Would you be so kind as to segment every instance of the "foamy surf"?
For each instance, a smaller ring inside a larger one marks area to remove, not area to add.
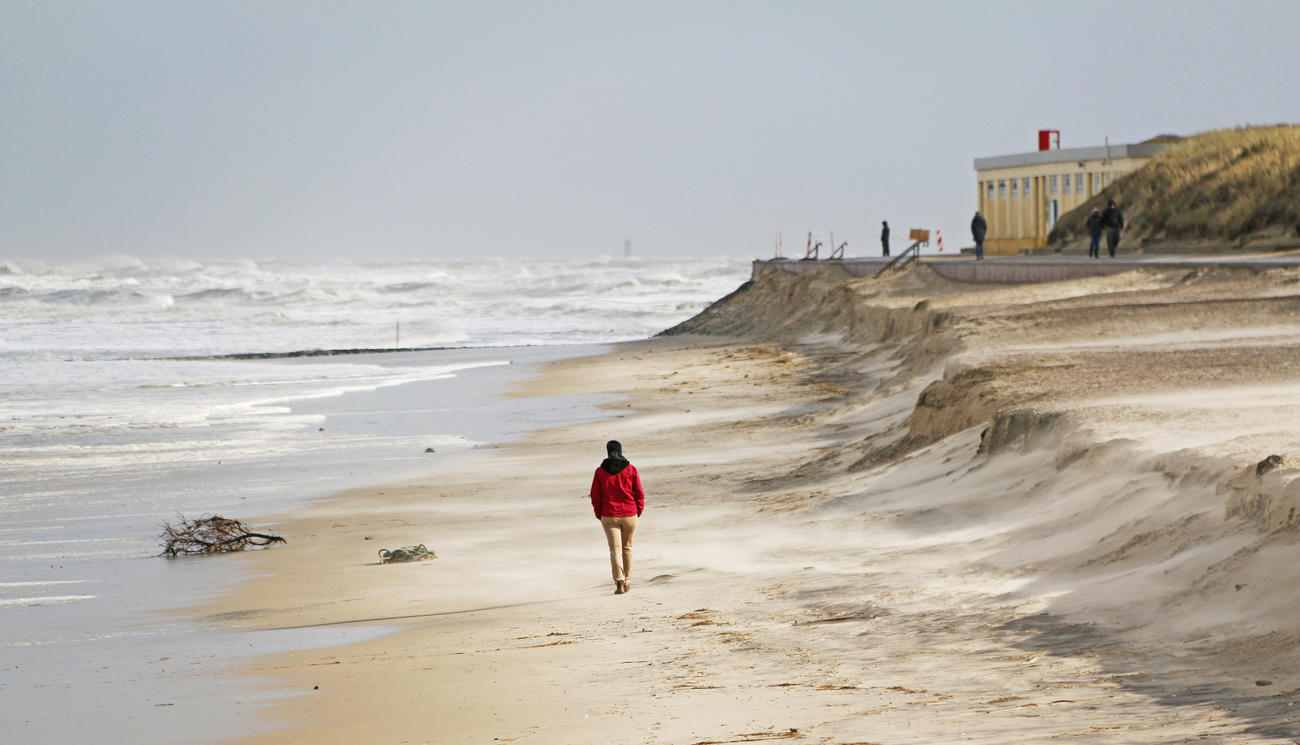
[[[38,587],[77,584],[83,584],[95,582],[95,580],[48,580],[46,581],[30,581],[8,582],[0,582],[0,590],[7,588],[17,588]]]
[[[0,598],[0,607],[12,607],[16,606],[33,607],[67,603],[95,599],[96,595],[57,595],[55,596],[44,596],[13,598]]]

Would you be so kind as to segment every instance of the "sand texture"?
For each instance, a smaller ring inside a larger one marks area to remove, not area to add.
[[[767,274],[661,338],[621,347],[611,355],[560,362],[516,395],[616,393],[611,420],[541,432],[519,443],[451,458],[423,479],[345,494],[284,517],[273,526],[289,546],[238,557],[260,576],[198,614],[247,631],[338,624],[381,625],[392,633],[352,646],[275,655],[238,672],[279,697],[256,712],[268,729],[248,743],[827,743],[1293,743],[1300,739],[1300,548],[1297,544],[1300,444],[1300,271],[1142,270],[1106,278],[1036,286],[969,285],[945,281],[920,265],[885,280]],[[649,504],[637,534],[632,593],[615,597],[603,537],[585,493],[609,438],[618,438],[644,478]],[[440,558],[412,564],[379,565],[378,549],[426,543]]]

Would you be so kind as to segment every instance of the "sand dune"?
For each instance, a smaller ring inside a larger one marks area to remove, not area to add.
[[[396,632],[363,644],[277,656],[246,670],[274,691],[300,693],[261,711],[278,729],[249,742],[731,743],[776,740],[823,743],[1210,742],[1291,743],[1300,737],[1294,704],[1300,691],[1297,525],[1300,389],[1300,272],[1146,271],[1054,285],[995,287],[949,282],[919,266],[886,280],[766,274],[658,340],[624,346],[612,355],[559,363],[518,395],[612,392],[617,419],[540,433],[520,443],[450,461],[425,480],[350,493],[284,518],[289,548],[241,558],[266,574],[201,613],[248,630],[329,624],[379,624]],[[639,532],[633,593],[613,597],[602,537],[583,495],[605,439],[618,437],[645,477],[650,504]],[[421,542],[438,551],[438,561],[384,568],[373,563],[375,547]]]

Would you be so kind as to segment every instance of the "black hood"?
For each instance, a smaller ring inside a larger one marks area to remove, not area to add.
[[[631,464],[627,459],[620,457],[607,457],[601,464],[601,468],[611,474],[618,474]]]

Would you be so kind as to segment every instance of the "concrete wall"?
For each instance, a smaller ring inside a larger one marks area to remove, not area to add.
[[[1053,282],[1116,274],[1137,269],[1143,266],[1131,263],[1101,263],[1097,260],[1037,262],[1008,260],[1000,261],[927,262],[927,267],[944,278],[966,282],[1011,284]]]
[[[930,257],[923,257],[918,261],[941,276],[954,281],[1016,284],[1061,281],[1116,274],[1143,268],[1161,268],[1238,267],[1259,271],[1286,266],[1299,266],[1300,262],[1295,256],[1250,260],[1187,260],[1181,261],[1032,258],[985,261]],[[888,262],[882,258],[860,258],[841,261],[753,261],[751,278],[756,279],[767,271],[784,271],[798,274],[827,273],[837,276],[871,277]]]
[[[943,277],[958,281],[998,283],[1026,283],[1058,281],[1118,273],[1132,270],[1141,266],[1130,262],[1101,262],[1094,260],[1067,261],[1039,259],[984,261],[922,258],[918,260]],[[753,261],[751,279],[757,279],[765,271],[783,271],[802,275],[820,273],[862,278],[872,276],[889,262],[881,257],[838,261]]]

